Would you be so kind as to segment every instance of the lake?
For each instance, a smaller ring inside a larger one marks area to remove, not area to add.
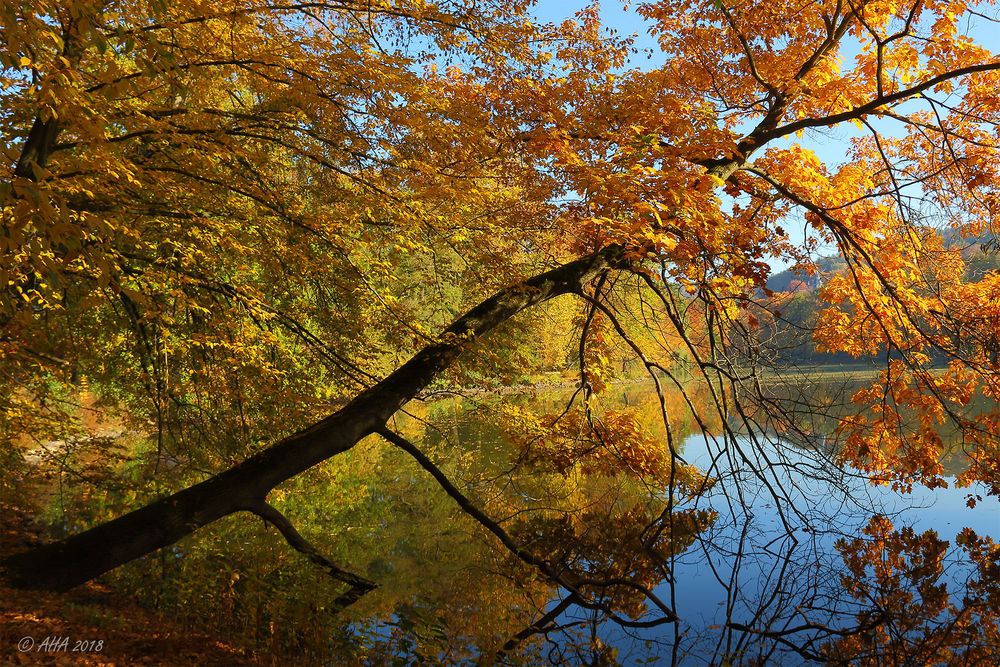
[[[694,418],[712,394],[705,386],[664,392],[666,411],[651,384],[613,385],[593,405],[589,420],[600,425],[598,436],[588,435],[586,411],[567,407],[572,390],[544,390],[499,396],[484,394],[412,403],[392,426],[422,450],[455,485],[451,497],[405,453],[376,438],[280,488],[272,500],[333,560],[376,581],[380,587],[343,611],[328,608],[338,586],[285,548],[273,532],[248,519],[230,519],[179,545],[168,567],[149,559],[118,574],[128,588],[159,578],[173,586],[142,585],[161,607],[175,604],[181,616],[205,627],[230,617],[248,644],[286,652],[305,664],[789,664],[826,661],[865,664],[936,664],[951,655],[962,664],[996,664],[999,555],[979,538],[1000,536],[1000,503],[980,488],[955,488],[953,476],[964,466],[960,451],[945,456],[947,488],[900,491],[874,485],[837,463],[836,424],[848,412],[847,397],[858,381],[830,379],[784,386],[778,402],[788,407],[784,428],[765,413],[725,421]],[[455,494],[483,512],[495,529],[492,533],[459,507]],[[236,544],[243,545],[231,569],[221,572],[211,564]],[[973,510],[965,506],[969,494],[984,496]],[[557,414],[562,416],[555,434],[545,428]],[[499,534],[509,539],[521,553],[503,547]]]

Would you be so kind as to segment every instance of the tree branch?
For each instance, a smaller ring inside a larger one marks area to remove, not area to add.
[[[0,560],[6,581],[17,587],[50,590],[68,590],[125,563],[169,545],[224,516],[255,508],[273,487],[350,448],[385,424],[396,411],[415,397],[468,347],[471,341],[487,333],[520,312],[562,294],[573,293],[604,272],[629,265],[623,246],[610,246],[497,292],[454,321],[440,336],[380,382],[358,394],[340,410],[261,451],[240,464],[199,483],[158,500],[118,518],[62,540]]]
[[[300,534],[286,517],[272,505],[262,501],[248,509],[268,523],[277,528],[290,546],[307,557],[313,563],[327,570],[331,577],[349,586],[349,590],[337,597],[333,603],[333,611],[337,612],[354,603],[364,595],[377,587],[376,583],[339,567],[320,553],[317,549]]]
[[[500,540],[505,547],[522,561],[538,569],[552,581],[567,590],[580,606],[601,610],[613,620],[623,625],[642,626],[678,620],[676,614],[649,589],[628,579],[598,580],[580,577],[571,572],[558,569],[550,562],[535,555],[521,547],[504,529],[470,501],[422,451],[408,440],[385,426],[380,426],[375,432],[413,457],[427,472],[431,474],[450,497],[469,515]],[[621,617],[601,603],[588,601],[580,590],[582,586],[601,588],[619,586],[639,591],[663,613],[663,619],[650,622],[634,622]]]

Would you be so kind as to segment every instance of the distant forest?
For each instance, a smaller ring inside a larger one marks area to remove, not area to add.
[[[780,368],[804,365],[848,365],[863,366],[876,364],[881,360],[857,358],[842,352],[833,354],[818,350],[811,334],[818,312],[825,307],[819,291],[827,277],[848,269],[840,256],[826,256],[815,261],[818,271],[810,275],[793,267],[770,276],[766,284],[767,292],[761,291],[760,309],[755,309],[754,315],[761,323],[759,341],[767,361]],[[973,238],[962,238],[947,231],[943,233],[947,247],[962,246],[962,254],[966,264],[966,280],[977,282],[990,271],[1000,270],[1000,243],[993,237]],[[939,354],[934,354],[935,358],[943,364],[946,360]]]

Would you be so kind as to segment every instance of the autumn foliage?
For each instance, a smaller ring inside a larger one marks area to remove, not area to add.
[[[697,504],[715,485],[720,460],[739,461],[792,516],[800,511],[782,493],[778,461],[794,438],[818,435],[802,416],[832,415],[829,405],[784,395],[780,329],[787,300],[767,288],[777,265],[818,281],[816,317],[804,327],[818,349],[877,365],[827,432],[836,449],[823,466],[893,488],[969,486],[969,507],[1000,497],[1000,272],[971,268],[995,239],[1000,211],[1000,62],[981,37],[997,25],[990,3],[924,0],[719,1],[646,2],[628,9],[644,35],[609,33],[596,3],[559,22],[540,21],[531,2],[388,0],[311,2],[37,0],[0,7],[0,123],[7,172],[0,184],[0,489],[58,520],[64,541],[46,553],[67,565],[74,535],[174,493],[192,499],[180,517],[153,503],[171,529],[147,542],[175,550],[178,566],[160,561],[160,577],[227,589],[232,609],[281,588],[279,567],[243,585],[208,567],[217,544],[250,540],[248,527],[207,527],[225,516],[255,513],[359,600],[377,584],[340,569],[335,559],[391,580],[390,567],[350,561],[352,534],[331,530],[321,550],[301,543],[277,507],[319,532],[327,515],[347,526],[361,503],[405,496],[404,474],[386,476],[368,435],[411,458],[436,484],[412,489],[450,502],[427,509],[490,545],[467,556],[506,572],[519,594],[506,598],[504,622],[482,620],[483,635],[453,649],[466,658],[486,649],[498,658],[555,623],[544,612],[552,595],[621,623],[676,622],[675,604],[656,595],[672,559],[710,533],[719,511]],[[839,543],[847,568],[843,591],[911,624],[900,628],[864,609],[830,651],[922,661],[980,660],[996,640],[996,545],[962,532],[964,558],[981,570],[961,603],[937,582],[947,542],[874,519],[861,539]],[[567,404],[540,412],[503,400],[484,418],[504,445],[467,452],[418,441],[400,425],[423,399],[546,381],[568,387]],[[273,621],[263,602],[252,614],[256,643],[279,636],[291,655],[323,650]],[[623,379],[647,381],[652,405],[620,407],[604,397]],[[708,471],[686,464],[682,443],[695,430],[719,447]],[[326,483],[336,510],[296,510],[290,496]],[[202,507],[197,483],[225,480],[232,505]],[[126,587],[148,575],[146,561],[120,576]],[[154,602],[184,607],[165,582]],[[842,269],[821,276],[822,255],[836,255]],[[742,490],[732,490],[727,510],[747,509]],[[370,607],[383,620],[395,613],[383,598]],[[121,563],[146,555],[139,536]],[[115,568],[89,553],[95,574]],[[951,476],[945,463],[959,457],[965,467]]]

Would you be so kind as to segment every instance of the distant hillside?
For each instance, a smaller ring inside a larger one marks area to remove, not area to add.
[[[818,269],[817,273],[811,276],[802,271],[798,271],[793,268],[773,274],[768,280],[766,284],[767,289],[777,293],[786,292],[794,293],[811,291],[819,287],[823,282],[825,277],[834,274],[845,267],[845,261],[840,256],[825,256],[817,259],[815,263]]]
[[[774,294],[767,298],[762,291],[759,296],[761,305],[766,304],[766,308],[754,313],[755,319],[763,324],[759,330],[758,336],[768,351],[774,364],[836,365],[865,363],[846,354],[830,354],[817,351],[811,335],[819,311],[827,305],[820,300],[816,290],[823,285],[830,276],[847,268],[844,260],[838,256],[827,256],[816,260],[818,271],[813,275],[790,269],[773,274],[765,285]],[[1000,241],[989,235],[979,238],[963,238],[946,230],[943,235],[946,247],[960,249],[966,264],[965,280],[972,282],[980,281],[988,272],[1000,272]]]

